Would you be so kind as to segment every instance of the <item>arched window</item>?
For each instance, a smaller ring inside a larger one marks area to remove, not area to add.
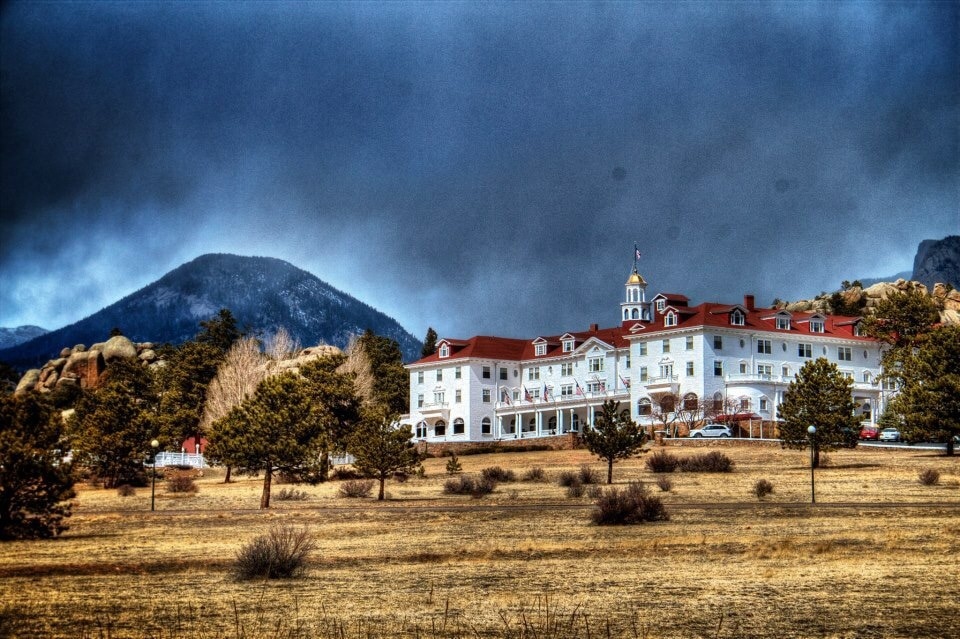
[[[571,430],[574,432],[578,432],[580,427],[580,419],[578,413],[573,413],[571,420]]]
[[[864,371],[862,377],[863,384],[864,383],[870,383],[871,381],[871,373],[868,371]]]
[[[516,421],[515,419],[511,419],[507,428],[507,432],[511,433],[515,433],[516,431]]]
[[[628,320],[629,318],[629,311],[628,309],[624,309],[623,318],[624,320]]]
[[[646,398],[640,398],[637,403],[637,412],[639,416],[646,416],[650,415],[652,411],[650,399]]]
[[[861,407],[861,411],[862,419],[867,420],[871,418],[872,409],[871,405],[869,401],[865,401]]]
[[[723,396],[721,392],[716,392],[713,397],[713,410],[718,413],[721,413],[723,410]]]
[[[445,435],[445,429],[446,425],[443,420],[438,420],[434,426],[435,436],[440,437]]]
[[[548,429],[552,431],[556,431],[557,425],[557,418],[554,414],[554,416],[551,416],[548,420]]]
[[[692,411],[697,409],[698,405],[698,396],[694,393],[689,393],[683,396],[683,409],[688,411]]]
[[[536,430],[536,419],[537,418],[533,417],[529,420],[528,425],[528,432],[532,432]]]
[[[456,435],[460,434],[464,434],[465,430],[464,420],[461,418],[456,418],[453,423],[453,434]]]
[[[486,435],[491,434],[491,421],[489,417],[484,417],[481,421],[481,434]]]
[[[638,309],[634,308],[633,310],[632,308],[632,319],[639,319],[639,313]]]
[[[744,325],[745,319],[743,312],[736,308],[730,315],[730,321],[732,325],[740,326]]]
[[[422,421],[417,424],[416,429],[416,437],[420,439],[427,437],[427,426],[426,422]]]
[[[675,411],[676,405],[676,398],[672,395],[666,395],[660,402],[660,408],[663,413],[671,413]]]
[[[677,317],[675,313],[671,311],[666,314],[664,322],[664,326],[675,326],[677,323]]]

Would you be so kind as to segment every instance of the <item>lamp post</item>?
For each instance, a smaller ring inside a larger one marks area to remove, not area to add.
[[[810,425],[807,430],[810,440],[811,462],[811,503],[816,504],[815,497],[814,468],[815,454],[815,435],[817,430],[814,425]]]
[[[156,467],[156,462],[157,450],[159,446],[159,442],[157,439],[153,439],[150,444],[153,451],[153,465],[151,481],[151,511],[155,511],[155,489]]]

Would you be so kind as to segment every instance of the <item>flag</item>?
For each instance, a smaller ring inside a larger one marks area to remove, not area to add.
[[[636,245],[635,246],[635,260],[639,260],[641,256],[641,252],[638,249]]]
[[[548,388],[545,383],[543,390],[543,400],[546,401],[548,400]]]
[[[630,381],[626,379],[621,375],[620,374],[620,379],[622,383],[625,388],[630,388]]]
[[[575,380],[576,388],[576,394],[582,396],[584,395],[583,391],[581,387],[578,382],[578,381]]]
[[[503,387],[502,392],[502,401],[509,405],[510,405],[510,394],[508,389]]]
[[[524,393],[524,397],[525,401],[529,402],[533,402],[532,397],[528,390],[523,386]]]

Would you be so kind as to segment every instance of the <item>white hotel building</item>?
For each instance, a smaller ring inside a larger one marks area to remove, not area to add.
[[[477,442],[542,437],[577,431],[593,421],[595,411],[609,398],[630,406],[632,417],[643,425],[653,424],[655,413],[695,401],[706,408],[706,414],[734,409],[769,421],[776,420],[777,408],[790,382],[806,362],[824,356],[854,381],[854,399],[865,422],[874,423],[883,408],[887,392],[879,384],[880,344],[860,334],[861,318],[825,315],[756,307],[750,294],[737,304],[705,303],[690,307],[686,296],[660,293],[647,302],[645,281],[634,269],[625,285],[625,299],[620,305],[620,325],[525,339],[477,336],[465,340],[440,339],[435,353],[406,366],[410,373],[410,414],[403,417],[419,442]]]

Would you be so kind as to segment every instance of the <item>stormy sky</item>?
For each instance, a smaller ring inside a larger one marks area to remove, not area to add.
[[[203,253],[222,252],[283,258],[395,317],[418,338],[432,325],[444,337],[496,334],[525,337],[615,324],[636,242],[649,293],[682,292],[695,301],[735,301],[752,292],[762,304],[836,289],[842,279],[883,276],[910,269],[918,242],[960,232],[960,4],[955,2],[403,3],[48,2],[4,4],[0,12],[0,189],[0,326],[35,324],[51,329],[76,321]]]

